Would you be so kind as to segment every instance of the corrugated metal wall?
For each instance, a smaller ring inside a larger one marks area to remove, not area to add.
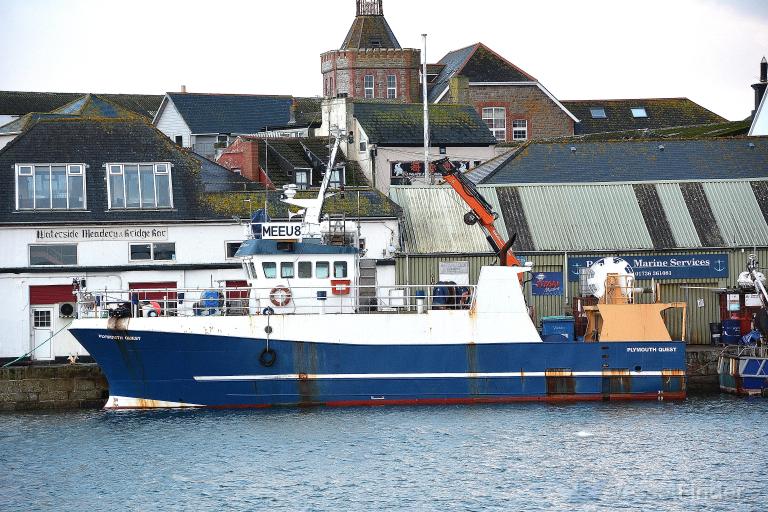
[[[659,255],[674,255],[728,253],[729,275],[727,279],[687,279],[658,281],[661,286],[661,299],[666,302],[680,301],[688,304],[687,338],[690,344],[709,344],[709,323],[720,321],[717,291],[708,289],[732,287],[736,284],[738,276],[745,268],[748,255],[753,251],[757,256],[759,261],[768,268],[768,248],[760,248],[756,250],[722,249],[652,252],[621,252],[623,256],[650,254]],[[498,259],[489,254],[458,254],[434,256],[398,256],[396,260],[397,284],[430,284],[436,282],[438,277],[438,265],[440,261],[468,261],[470,270],[470,283],[475,284],[482,266],[496,264]],[[534,306],[537,317],[562,314],[568,310],[565,303],[566,296],[530,296],[530,286],[526,286],[529,303]],[[535,264],[534,269],[540,271],[563,272],[564,253],[532,254],[521,254]],[[668,326],[673,337],[681,335],[681,320],[679,312],[670,312],[668,322]],[[569,282],[567,286],[569,305],[573,296],[579,293],[578,282]],[[574,253],[567,256],[572,257],[594,256],[596,253]],[[637,285],[650,288],[652,281],[637,281]],[[650,295],[644,295],[641,300],[648,303],[651,299]],[[697,303],[700,298],[704,300],[704,305],[700,308]],[[686,289],[681,286],[696,287],[701,289]]]

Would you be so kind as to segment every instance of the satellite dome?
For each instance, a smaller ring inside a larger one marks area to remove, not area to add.
[[[634,273],[632,268],[624,259],[616,257],[607,257],[597,261],[590,267],[586,273],[586,281],[584,284],[584,291],[598,298],[602,298],[605,294],[605,283],[609,274],[618,274],[625,286],[622,290],[622,294],[629,297],[632,293],[632,286],[634,279]]]

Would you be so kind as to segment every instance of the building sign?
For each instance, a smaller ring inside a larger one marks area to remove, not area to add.
[[[459,285],[465,286],[469,285],[469,261],[452,261],[448,262],[439,262],[439,281],[451,281]]]
[[[424,161],[390,161],[391,175],[391,183],[394,185],[409,185],[417,181],[425,181],[424,166]],[[470,161],[450,161],[461,172],[468,170],[470,165]],[[430,170],[434,173],[436,177],[442,176],[436,169],[435,165],[430,162]]]
[[[728,259],[726,254],[688,254],[684,255],[663,256],[659,255],[617,256],[628,262],[632,268],[636,279],[641,280],[689,279],[694,278],[728,278]],[[578,281],[580,268],[589,267],[604,256],[593,256],[591,257],[574,257],[568,258],[568,281]]]
[[[262,237],[264,239],[279,240],[293,240],[300,239],[302,235],[301,230],[302,224],[298,223],[292,223],[288,222],[276,223],[261,223]]]
[[[75,242],[98,241],[164,241],[168,239],[168,228],[153,226],[135,227],[96,227],[36,229],[36,242]]]
[[[533,295],[546,295],[550,296],[561,295],[563,294],[563,287],[562,272],[534,272],[532,281],[531,282]]]

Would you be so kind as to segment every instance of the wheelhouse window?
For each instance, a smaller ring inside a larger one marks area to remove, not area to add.
[[[329,262],[323,262],[317,261],[315,268],[315,274],[317,279],[327,279],[329,276]]]
[[[527,120],[513,120],[513,140],[527,140],[528,136],[528,129]]]
[[[29,256],[30,266],[50,266],[77,265],[77,244],[49,244],[47,245],[29,245]]]
[[[277,268],[275,262],[262,262],[262,268],[263,272],[266,279],[272,279],[276,278],[277,274],[276,272]]]
[[[136,243],[134,244],[129,244],[129,257],[130,261],[176,261],[175,243]]]
[[[169,208],[173,207],[170,167],[170,163],[161,163],[127,164],[108,164],[109,209],[146,209]]]
[[[607,116],[604,108],[602,107],[591,107],[590,110],[591,117],[594,119],[600,119],[607,118]]]
[[[631,108],[631,112],[633,117],[636,118],[647,118],[648,116],[645,108],[643,107],[634,107],[636,108]]]
[[[366,99],[370,99],[374,98],[374,75],[364,75],[364,96]]]
[[[303,279],[312,278],[312,262],[298,262],[298,278]]]
[[[226,242],[225,248],[226,254],[226,259],[231,259],[235,258],[235,255],[239,249],[243,242]]]
[[[347,270],[347,262],[341,261],[334,261],[334,278],[346,278],[348,273]]]
[[[86,208],[85,193],[85,164],[17,164],[16,169],[16,202],[18,210],[81,210]]]
[[[281,278],[290,279],[294,277],[294,266],[293,262],[282,262],[280,266]]]
[[[497,140],[504,141],[506,140],[506,108],[502,107],[487,107],[482,109],[482,117]]]
[[[397,99],[397,84],[396,75],[387,75],[387,99]]]

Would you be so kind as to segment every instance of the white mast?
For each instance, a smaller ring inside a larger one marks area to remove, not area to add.
[[[423,88],[423,115],[424,133],[423,137],[424,141],[424,168],[425,176],[429,184],[434,184],[433,174],[431,173],[429,163],[429,116],[427,94],[427,63],[426,50],[427,34],[422,34],[424,47],[423,52],[422,82]]]

